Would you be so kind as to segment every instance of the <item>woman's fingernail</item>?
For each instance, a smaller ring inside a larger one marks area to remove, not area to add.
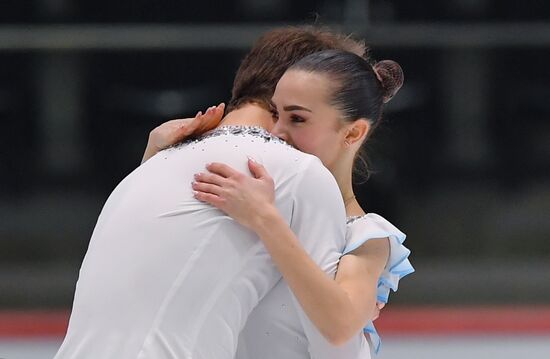
[[[255,163],[257,163],[257,161],[253,158],[251,156],[247,156],[247,158],[251,161]]]

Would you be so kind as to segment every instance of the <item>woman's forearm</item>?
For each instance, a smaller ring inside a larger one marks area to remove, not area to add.
[[[366,296],[355,300],[368,301],[373,301],[369,304],[364,303],[359,307],[342,286],[320,269],[303,248],[293,232],[274,207],[259,215],[254,225],[254,229],[261,239],[276,265],[301,305],[306,314],[327,340],[336,345],[344,343],[361,330],[370,317],[370,313],[366,313],[360,308],[374,308],[375,301],[376,281],[372,282],[370,293],[361,292]],[[364,277],[360,280],[369,280]]]
[[[159,149],[158,149],[149,142],[151,141],[149,141],[146,148],[141,162],[142,164],[159,152]]]
[[[222,119],[225,107],[224,102],[216,106],[211,106],[203,115],[200,111],[194,118],[178,119],[168,121],[155,128],[150,132],[147,145],[142,160],[142,164],[152,157],[160,151],[185,139],[192,135],[198,135],[210,130],[217,126]]]
[[[195,198],[212,205],[228,214],[240,224],[253,230],[258,234],[279,270],[310,320],[332,344],[341,344],[358,334],[363,326],[372,318],[375,305],[377,282],[384,268],[389,252],[389,242],[388,238],[371,239],[340,259],[336,277],[331,279],[310,257],[280,214],[274,204],[274,182],[262,165],[249,158],[248,164],[252,177],[246,175],[224,164],[214,162],[206,166],[208,173],[200,173],[196,175],[192,187],[195,192]]]

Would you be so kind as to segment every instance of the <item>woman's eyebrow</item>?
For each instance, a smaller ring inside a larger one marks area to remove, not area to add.
[[[288,105],[290,106],[286,106],[282,108],[286,111],[301,110],[309,112],[311,112],[313,111],[305,107],[297,105]]]

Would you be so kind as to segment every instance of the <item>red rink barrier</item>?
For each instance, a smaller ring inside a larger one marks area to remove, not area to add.
[[[381,336],[392,335],[469,335],[484,334],[488,335],[503,334],[550,335],[550,307],[535,307],[402,307],[385,308],[375,324]],[[61,337],[65,334],[68,322],[69,311],[36,311],[0,311],[0,337]]]
[[[47,336],[60,337],[64,336],[68,325],[69,311],[43,311],[34,310],[30,311],[0,311],[0,337],[42,337]]]
[[[454,307],[450,308],[446,307],[414,308],[390,308],[386,311],[383,310],[379,319],[374,322],[381,336],[390,334],[421,335],[447,335],[458,334],[463,335],[490,334],[509,334],[550,335],[550,307],[532,306],[530,307]]]

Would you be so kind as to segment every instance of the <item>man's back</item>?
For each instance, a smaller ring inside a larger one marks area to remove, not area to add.
[[[67,336],[56,358],[232,358],[237,345],[238,335],[251,311],[280,277],[263,245],[256,235],[216,209],[194,199],[190,184],[194,173],[201,172],[207,162],[223,162],[241,171],[246,171],[246,155],[251,156],[265,165],[275,181],[277,206],[314,260],[328,272],[335,270],[344,243],[345,215],[340,195],[334,180],[317,159],[299,152],[258,128],[226,127],[215,131],[201,139],[159,153],[124,179],[109,197],[99,218],[81,269]],[[314,246],[319,241],[324,241],[323,247]]]

